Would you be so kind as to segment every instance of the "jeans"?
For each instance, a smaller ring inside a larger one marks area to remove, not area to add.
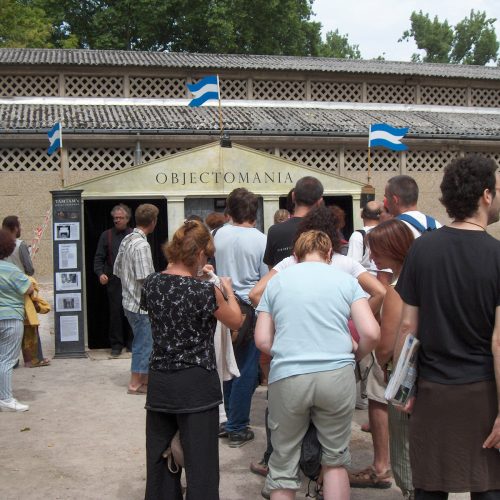
[[[17,319],[2,319],[0,322],[0,400],[8,400],[12,398],[12,370],[19,356],[20,352],[23,333],[23,320]]]
[[[240,377],[224,382],[224,399],[226,406],[226,411],[228,419],[226,423],[226,430],[229,432],[238,432],[243,431],[248,427],[250,419],[250,410],[252,397],[258,382],[258,366],[260,353],[256,347],[253,338],[248,344],[238,347],[235,351],[235,356],[238,367],[240,371]]]
[[[152,335],[150,321],[148,315],[146,314],[135,313],[125,309],[125,314],[133,332],[132,353],[131,372],[143,374],[147,374],[149,370],[149,360],[152,348]]]

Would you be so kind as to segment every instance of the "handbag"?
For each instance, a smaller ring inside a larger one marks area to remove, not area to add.
[[[255,325],[256,321],[256,314],[253,306],[245,302],[242,298],[235,294],[236,299],[238,303],[244,319],[239,329],[235,330],[231,330],[231,335],[233,347],[236,348],[245,346],[254,336]]]

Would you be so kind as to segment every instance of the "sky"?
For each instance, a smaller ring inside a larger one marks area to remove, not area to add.
[[[398,43],[404,31],[410,29],[410,18],[412,11],[421,11],[433,18],[437,15],[441,22],[446,19],[450,25],[454,25],[464,18],[469,16],[471,9],[485,11],[488,17],[498,19],[495,25],[497,35],[500,39],[500,0],[314,0],[312,10],[317,15],[312,19],[321,22],[323,26],[322,30],[323,38],[327,31],[338,29],[341,34],[347,34],[351,44],[358,44],[363,59],[370,59],[383,55],[386,60],[409,61],[413,53],[420,52],[412,40]]]

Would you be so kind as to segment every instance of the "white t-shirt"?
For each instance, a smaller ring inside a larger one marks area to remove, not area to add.
[[[360,263],[355,261],[351,258],[338,253],[333,253],[331,261],[331,265],[332,265],[348,274],[357,279],[360,274],[361,274],[367,271]],[[291,266],[297,264],[297,261],[293,255],[284,259],[277,264],[272,268],[278,273]]]
[[[377,269],[370,257],[369,248],[366,241],[366,235],[376,226],[365,226],[362,228],[365,233],[364,237],[359,231],[354,231],[349,238],[349,244],[347,256],[359,263],[369,272],[376,275]],[[363,247],[365,248],[365,252],[363,252]]]

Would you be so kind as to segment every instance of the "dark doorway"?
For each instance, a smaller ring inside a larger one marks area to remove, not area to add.
[[[346,240],[348,240],[354,229],[353,224],[353,203],[352,196],[348,195],[344,195],[342,196],[323,196],[323,199],[326,206],[336,205],[342,209],[345,213],[345,227],[341,230]],[[279,208],[287,208],[287,196],[282,196],[279,200]]]
[[[109,347],[108,334],[108,302],[105,288],[99,284],[97,277],[93,271],[94,256],[101,233],[113,225],[110,213],[113,207],[121,202],[129,206],[132,212],[132,218],[130,222],[130,227],[135,227],[134,214],[136,208],[142,203],[150,203],[158,207],[159,211],[158,222],[154,232],[147,237],[151,247],[155,271],[163,270],[167,265],[160,246],[168,239],[167,214],[167,203],[165,199],[134,199],[114,200],[84,200],[84,207],[85,225],[84,223],[85,245],[84,252],[86,288],[86,317],[88,336],[88,347],[92,349]]]

